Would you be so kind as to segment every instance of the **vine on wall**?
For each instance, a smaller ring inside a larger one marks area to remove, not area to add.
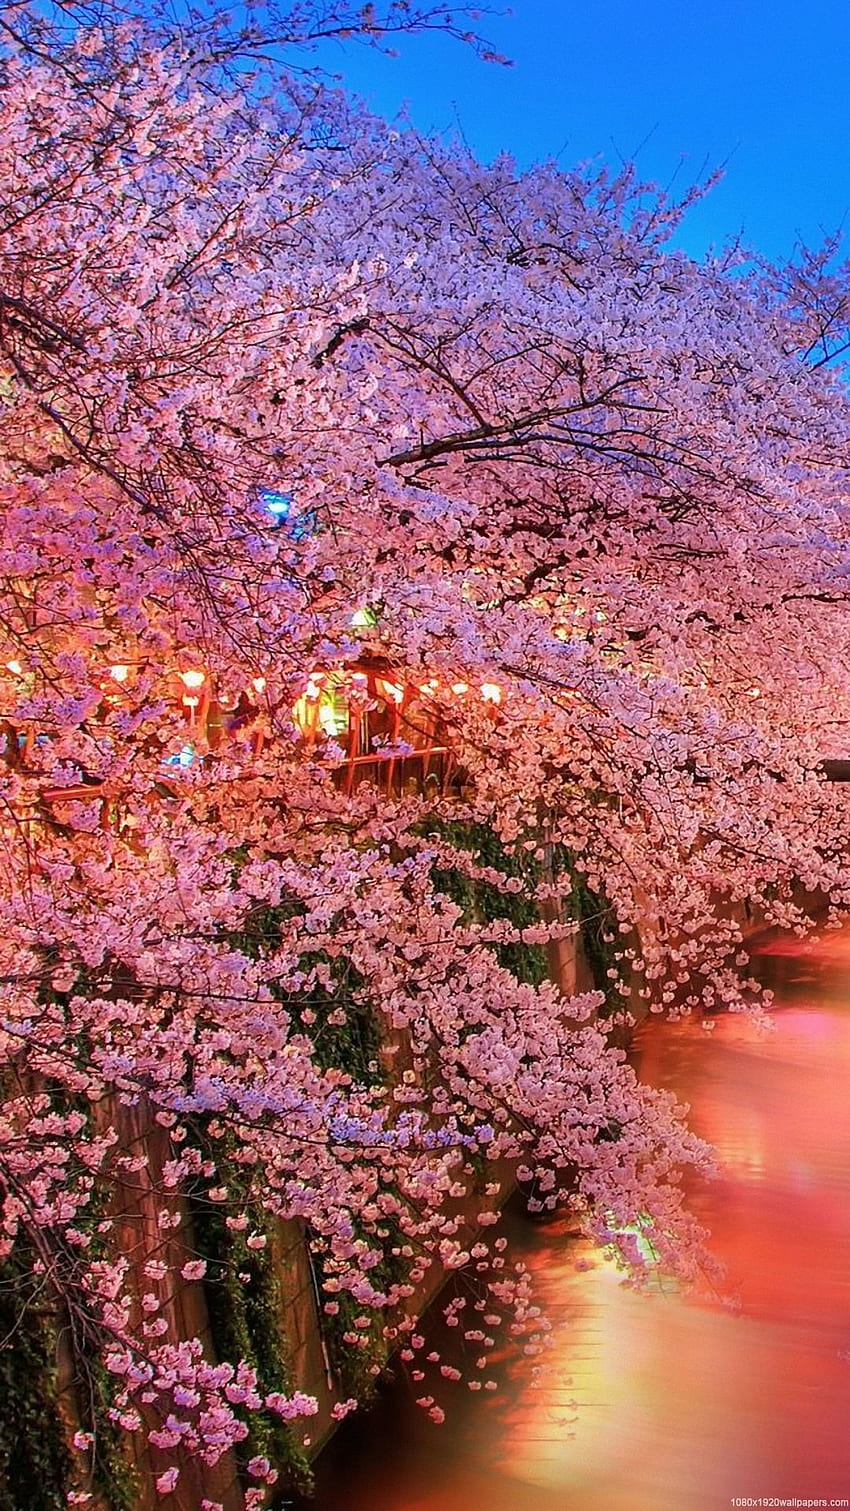
[[[196,1250],[208,1261],[204,1287],[213,1345],[219,1358],[244,1358],[257,1369],[261,1390],[285,1392],[293,1387],[272,1224],[257,1203],[251,1212],[251,1227],[268,1235],[265,1251],[248,1250],[244,1236],[227,1228],[225,1211],[196,1188],[189,1196]],[[301,996],[281,992],[280,999],[297,1030],[310,1038],[319,1068],[344,1070],[353,1080],[369,1085],[385,1077],[379,1019],[363,992],[363,977],[344,959],[305,955],[304,968],[323,966],[322,981],[313,976],[309,993]],[[535,893],[544,873],[540,861],[527,851],[508,849],[488,825],[432,819],[430,827],[456,849],[469,851],[477,867],[490,868],[523,884],[520,892],[507,892],[481,878],[471,878],[460,868],[434,868],[434,886],[456,902],[466,918],[484,923],[505,919],[520,931],[541,921]],[[368,1401],[392,1349],[381,1316],[372,1316],[364,1329],[361,1305],[344,1291],[334,1292],[332,1310],[319,1313],[319,1322],[338,1394]],[[563,876],[567,913],[578,919],[594,985],[612,999],[611,953],[605,937],[612,917],[606,899],[591,891],[566,852],[559,853],[552,870]],[[269,1413],[254,1426],[237,1453],[241,1467],[255,1454],[265,1455],[281,1473],[280,1490],[310,1491],[311,1468],[290,1427]],[[518,941],[492,945],[500,964],[522,981],[538,986],[549,975],[546,946]],[[300,904],[287,901],[277,908],[260,908],[234,942],[251,954],[276,947],[282,922],[297,913]],[[403,1269],[393,1253],[401,1241],[390,1220],[368,1235],[369,1244],[384,1251],[370,1276],[379,1289],[389,1290]],[[323,1294],[324,1258],[321,1238],[312,1234],[308,1238],[318,1297]],[[223,1171],[220,1148],[215,1155],[220,1177],[233,1192],[248,1179],[247,1172],[229,1164]]]
[[[248,1249],[245,1232],[234,1231],[226,1225],[227,1209],[208,1199],[202,1186],[196,1185],[186,1194],[195,1249],[208,1266],[202,1282],[213,1347],[219,1360],[244,1360],[256,1370],[260,1393],[289,1393],[293,1387],[281,1280],[282,1265],[274,1220],[248,1196],[241,1210],[248,1214],[251,1232],[265,1234],[265,1249]],[[254,1455],[267,1457],[280,1474],[279,1490],[309,1491],[312,1481],[310,1466],[289,1425],[271,1412],[244,1414],[250,1431],[235,1451],[240,1473]],[[218,1173],[234,1192],[246,1181],[246,1171],[226,1160],[219,1148],[216,1159]]]
[[[0,1400],[0,1511],[32,1511],[36,1492],[40,1511],[67,1511],[66,1493],[73,1462],[58,1409],[58,1332],[55,1310],[44,1282],[32,1273],[32,1256],[20,1243],[0,1268]]]
[[[35,1265],[35,1253],[20,1233],[12,1252],[0,1267],[0,1511],[67,1511],[69,1485],[92,1493],[98,1506],[113,1511],[132,1511],[138,1492],[137,1476],[128,1454],[126,1439],[111,1417],[115,1383],[98,1358],[94,1335],[72,1331],[68,1319],[58,1307],[51,1286]],[[91,1236],[91,1254],[100,1252],[95,1220],[103,1215],[97,1200],[90,1207],[86,1226]],[[65,1352],[74,1379],[60,1380],[60,1355]],[[80,1433],[89,1445],[73,1453],[70,1444],[73,1434]],[[61,1252],[54,1261],[62,1265]]]
[[[518,929],[529,928],[540,922],[539,908],[533,894],[542,876],[540,863],[526,852],[508,850],[490,827],[479,822],[435,820],[429,822],[429,832],[437,834],[457,849],[471,852],[477,864],[497,870],[507,878],[517,878],[523,882],[523,890],[517,893],[505,893],[484,880],[470,878],[459,868],[434,868],[432,875],[434,886],[458,905],[466,918],[483,923],[506,919]],[[499,963],[523,982],[538,986],[548,976],[547,951],[540,944],[528,944],[520,941],[493,946]]]

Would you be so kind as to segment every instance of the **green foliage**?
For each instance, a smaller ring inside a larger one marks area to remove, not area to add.
[[[276,997],[286,1009],[295,1027],[311,1040],[315,1061],[320,1070],[341,1069],[361,1084],[374,1084],[380,1077],[380,1036],[377,1018],[373,1008],[363,996],[363,979],[349,961],[306,950],[300,960],[304,972],[323,966],[328,974],[327,986],[316,981],[307,992],[295,994],[279,990]],[[298,899],[287,899],[276,907],[264,906],[255,909],[240,931],[231,936],[231,943],[254,959],[275,949],[281,940],[281,924],[298,916],[304,910]]]
[[[240,949],[252,959],[258,959],[279,946],[282,938],[281,925],[304,913],[303,905],[297,897],[287,897],[274,907],[265,903],[257,904],[245,918],[240,929],[230,934],[230,941],[234,948]],[[230,857],[237,872],[247,859],[247,851],[230,852]]]
[[[540,864],[526,852],[508,850],[490,827],[478,823],[432,820],[428,828],[458,849],[471,852],[477,864],[497,870],[507,878],[519,878],[523,883],[523,892],[503,893],[495,886],[484,881],[470,879],[458,868],[435,868],[432,874],[434,886],[458,905],[467,919],[483,922],[506,919],[518,929],[532,927],[540,922],[539,907],[532,894],[541,878]],[[499,963],[523,982],[538,986],[548,975],[546,950],[542,945],[517,942],[493,947]]]
[[[523,892],[507,895],[486,882],[470,880],[459,868],[435,868],[431,875],[436,888],[457,903],[466,918],[483,922],[504,918],[521,930],[540,922],[539,906],[532,895],[542,877],[542,864],[525,850],[509,851],[489,827],[482,824],[433,820],[428,828],[457,848],[470,851],[478,864],[499,870],[507,877],[518,877],[523,883]],[[563,846],[554,846],[552,853],[553,879],[563,881],[563,902],[568,916],[579,922],[581,943],[595,989],[606,995],[599,1015],[605,1017],[622,1007],[622,1000],[607,972],[615,965],[610,935],[617,922],[604,892],[591,890],[583,873],[577,868],[574,856]],[[494,947],[500,963],[523,981],[538,986],[549,974],[545,947],[520,942]]]
[[[20,1237],[12,1254],[0,1268],[0,1511],[34,1511],[33,1486],[39,1486],[38,1511],[67,1507],[66,1494],[74,1480],[74,1463],[69,1447],[69,1434],[78,1426],[92,1435],[91,1460],[91,1487],[110,1511],[132,1511],[137,1501],[137,1479],[128,1457],[125,1437],[109,1415],[115,1385],[99,1358],[94,1333],[71,1338],[68,1321],[61,1316],[51,1290],[33,1270],[33,1255],[26,1241]],[[58,1354],[63,1329],[76,1373],[76,1387],[64,1413],[59,1398]],[[96,1205],[89,1213],[87,1224],[93,1226],[92,1212],[100,1213]],[[98,1253],[96,1240],[90,1253]]]
[[[0,1269],[0,1511],[35,1511],[66,1511],[66,1497],[72,1462],[58,1405],[57,1349],[58,1335],[55,1312],[44,1284],[32,1273],[31,1256],[21,1243]]]
[[[347,1291],[339,1291],[332,1295],[338,1311],[323,1315],[321,1325],[333,1374],[341,1395],[355,1397],[362,1402],[368,1402],[375,1392],[377,1381],[374,1366],[384,1367],[391,1349],[383,1333],[388,1317],[378,1312],[370,1312]],[[393,1217],[386,1217],[377,1231],[361,1232],[357,1235],[366,1239],[370,1248],[382,1250],[382,1257],[369,1272],[369,1279],[376,1289],[385,1291],[406,1276],[406,1264],[393,1250],[406,1241]],[[321,1244],[313,1242],[313,1262],[320,1291],[324,1272]],[[355,1327],[355,1319],[365,1314],[369,1319],[367,1327]]]
[[[248,1215],[251,1231],[265,1233],[267,1245],[263,1250],[248,1249],[244,1234],[231,1231],[225,1222],[228,1209],[205,1198],[203,1189],[196,1185],[187,1194],[196,1250],[208,1263],[203,1283],[213,1345],[218,1358],[232,1362],[243,1359],[256,1369],[260,1393],[280,1392],[285,1394],[293,1389],[285,1335],[285,1318],[278,1262],[275,1249],[275,1221],[248,1198],[241,1209]],[[259,1412],[244,1416],[250,1431],[236,1452],[241,1467],[254,1455],[266,1455],[280,1473],[283,1487],[308,1492],[312,1481],[309,1464],[295,1441],[292,1429],[273,1412]],[[246,1180],[244,1171],[218,1154],[218,1174],[235,1193]]]
[[[95,1354],[92,1346],[86,1362],[86,1370],[92,1419],[87,1425],[94,1438],[93,1485],[112,1511],[133,1511],[138,1499],[138,1475],[129,1461],[127,1440],[122,1431],[109,1415],[115,1392],[115,1381]]]
[[[306,971],[318,965],[326,967],[329,973],[329,986],[314,984],[306,996],[290,995],[281,998],[295,1024],[311,1040],[315,1062],[321,1070],[342,1069],[355,1081],[365,1085],[374,1084],[381,1079],[380,1054],[381,1042],[378,1021],[372,1005],[362,995],[363,979],[350,963],[338,958],[330,960],[320,954],[307,954],[302,957],[302,966]]]

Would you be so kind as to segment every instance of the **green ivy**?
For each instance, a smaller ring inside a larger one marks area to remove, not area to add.
[[[66,1494],[74,1480],[74,1462],[68,1444],[68,1433],[76,1427],[92,1434],[91,1488],[110,1511],[132,1511],[138,1499],[138,1479],[129,1456],[126,1437],[110,1415],[116,1385],[100,1359],[96,1332],[87,1331],[74,1339],[73,1362],[77,1371],[76,1388],[66,1413],[61,1409],[57,1361],[62,1330],[70,1326],[53,1291],[34,1273],[32,1249],[24,1236],[20,1236],[11,1255],[0,1267],[0,1459],[0,1511],[33,1511],[32,1486],[38,1484],[44,1511],[67,1506]],[[105,1256],[106,1248],[96,1229],[104,1213],[104,1200],[95,1193],[87,1209],[78,1215],[78,1224],[90,1231],[89,1261]],[[73,1099],[65,1099],[65,1106],[73,1106]]]
[[[354,1327],[355,1318],[369,1312],[348,1291],[338,1291],[331,1297],[339,1309],[334,1313],[322,1315],[321,1324],[332,1371],[342,1397],[354,1397],[365,1403],[373,1397],[377,1387],[374,1365],[385,1366],[391,1349],[383,1333],[388,1314],[378,1311],[371,1315],[368,1328]],[[393,1285],[406,1279],[407,1267],[405,1261],[392,1251],[407,1242],[395,1217],[383,1218],[378,1231],[355,1228],[355,1236],[364,1238],[371,1249],[381,1249],[381,1257],[369,1273],[370,1283],[379,1291],[389,1291]],[[312,1245],[312,1260],[320,1293],[325,1272],[320,1242]],[[360,1341],[356,1344],[346,1341],[346,1334],[355,1334]]]
[[[456,821],[432,820],[427,831],[436,834],[458,849],[470,852],[479,865],[497,870],[507,878],[519,878],[523,884],[523,892],[506,894],[488,882],[470,879],[460,868],[433,868],[432,877],[434,887],[459,905],[465,918],[485,923],[505,918],[518,929],[532,927],[541,921],[538,906],[532,894],[541,879],[540,863],[526,852],[508,850],[491,828],[482,824]],[[494,951],[501,965],[523,982],[538,986],[548,977],[547,953],[544,946],[519,942],[495,946]]]
[[[305,951],[301,959],[302,968],[307,971],[321,965],[326,967],[330,977],[329,986],[315,982],[307,993],[274,992],[277,999],[286,1009],[295,1027],[311,1041],[316,1063],[320,1070],[341,1069],[361,1084],[373,1084],[382,1077],[379,1058],[381,1043],[378,1021],[373,1007],[363,996],[364,979],[350,962],[318,952]],[[255,909],[241,930],[231,936],[231,943],[254,960],[277,948],[281,938],[281,924],[304,912],[298,899],[287,899],[276,907],[264,906]],[[345,1021],[333,1021],[341,1011]]]
[[[243,1209],[247,1213],[252,1231],[265,1233],[267,1242],[265,1250],[248,1249],[244,1234],[231,1231],[226,1224],[227,1209],[205,1198],[204,1190],[196,1184],[187,1193],[195,1248],[208,1264],[203,1284],[213,1346],[218,1359],[233,1361],[243,1359],[256,1370],[260,1394],[291,1392],[292,1380],[283,1327],[283,1300],[274,1240],[275,1221],[249,1199]],[[281,1474],[281,1488],[308,1492],[313,1482],[309,1463],[296,1443],[292,1429],[273,1412],[263,1411],[244,1416],[249,1434],[237,1448],[237,1460],[242,1470],[252,1456],[265,1455]],[[246,1178],[240,1167],[217,1155],[218,1176],[234,1191]]]
[[[470,851],[479,865],[495,868],[507,877],[518,877],[523,883],[522,893],[505,894],[486,882],[471,880],[460,868],[433,868],[433,884],[460,907],[465,918],[485,922],[506,918],[519,930],[540,922],[540,913],[533,894],[542,877],[541,864],[525,851],[509,851],[489,827],[479,823],[431,820],[427,832],[438,834],[458,849]],[[594,891],[576,866],[574,856],[563,846],[555,846],[552,858],[554,878],[563,880],[563,899],[568,916],[579,922],[581,943],[595,989],[606,997],[599,1016],[608,1017],[624,1004],[608,973],[615,963],[610,935],[617,922],[605,891]],[[500,963],[522,981],[537,986],[549,976],[546,947],[520,942],[494,947]]]
[[[301,958],[305,971],[319,964],[326,965],[330,973],[330,988],[314,983],[306,997],[292,994],[280,997],[296,1026],[311,1040],[315,1062],[320,1070],[340,1069],[361,1085],[375,1085],[382,1077],[380,1061],[381,1041],[378,1019],[373,1007],[363,996],[364,979],[350,963],[338,958],[330,959],[320,954],[307,954]],[[344,1013],[344,1021],[332,1021],[338,1012]],[[306,1023],[304,1014],[308,1007],[312,1018]]]
[[[86,1364],[92,1409],[92,1418],[87,1427],[94,1434],[93,1486],[112,1511],[132,1511],[137,1504],[139,1491],[138,1474],[129,1460],[127,1439],[122,1430],[109,1415],[114,1399],[116,1382],[93,1351]]]
[[[34,1511],[36,1490],[39,1511],[66,1511],[72,1462],[58,1405],[58,1378],[57,1367],[58,1331],[50,1295],[32,1272],[32,1256],[21,1242],[0,1268],[0,1429],[0,1511]]]

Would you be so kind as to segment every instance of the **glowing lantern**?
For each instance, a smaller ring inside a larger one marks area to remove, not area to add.
[[[127,681],[129,675],[130,669],[126,664],[116,664],[109,667],[109,673],[112,679],[121,684]]]
[[[335,739],[347,731],[348,727],[348,711],[344,704],[334,697],[332,701],[323,702],[320,706],[318,714],[318,721],[320,729],[330,738]]]
[[[23,667],[19,660],[15,659],[6,662],[6,669],[11,672],[14,676],[21,676],[23,672]]]
[[[182,697],[182,703],[190,711],[190,724],[194,723],[195,714],[200,702],[200,690],[206,679],[205,673],[197,669],[189,669],[178,674],[188,692]]]
[[[262,694],[266,687],[266,679],[261,676],[252,679],[251,686],[255,693],[259,695]]]
[[[349,728],[349,715],[343,687],[343,674],[336,671],[332,673],[313,672],[309,675],[305,691],[293,707],[293,719],[302,733],[311,743],[320,733],[334,740]]]
[[[469,689],[469,685],[464,682],[460,681],[451,685],[451,692],[457,696],[463,696]]]
[[[503,694],[499,685],[487,682],[481,685],[480,691],[483,700],[497,705],[501,703],[503,698]]]

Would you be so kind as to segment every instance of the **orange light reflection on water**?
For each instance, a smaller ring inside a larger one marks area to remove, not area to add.
[[[315,1511],[645,1511],[721,1511],[736,1497],[850,1497],[850,929],[816,944],[768,946],[756,964],[778,998],[768,1032],[739,1017],[719,1017],[710,1036],[695,1023],[646,1025],[638,1040],[642,1076],[691,1104],[691,1125],[717,1147],[723,1166],[718,1180],[693,1189],[691,1203],[712,1232],[712,1250],[728,1268],[726,1294],[719,1297],[708,1283],[688,1298],[667,1287],[649,1295],[629,1290],[613,1267],[560,1223],[537,1229],[517,1217],[510,1222],[513,1244],[535,1273],[539,1297],[554,1327],[554,1344],[540,1385],[528,1386],[528,1360],[509,1365],[504,1390],[489,1398],[456,1390],[445,1426],[436,1427],[415,1409],[402,1382],[391,1389],[374,1415],[351,1423],[321,1460]]]

